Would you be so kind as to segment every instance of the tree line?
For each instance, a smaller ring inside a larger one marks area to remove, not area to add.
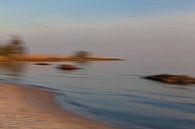
[[[1,45],[0,48],[0,55],[3,56],[9,56],[22,55],[26,53],[26,49],[23,42],[18,36],[14,36],[6,45]]]

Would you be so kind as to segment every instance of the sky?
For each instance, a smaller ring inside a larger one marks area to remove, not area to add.
[[[20,35],[28,47],[31,53],[54,54],[69,54],[79,50],[86,50],[100,55],[121,56],[135,55],[138,56],[150,55],[154,53],[160,54],[157,56],[165,55],[169,55],[173,56],[179,53],[185,55],[192,55],[195,48],[195,0],[0,0],[0,42],[4,43],[10,40],[10,35]]]

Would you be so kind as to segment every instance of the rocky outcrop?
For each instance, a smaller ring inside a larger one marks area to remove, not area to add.
[[[144,79],[156,81],[169,84],[184,85],[188,85],[195,84],[195,78],[189,76],[183,75],[179,75],[163,74],[159,74],[161,75],[157,75],[147,76],[143,77]]]
[[[80,68],[74,65],[66,64],[62,64],[63,65],[59,65],[57,68],[61,70],[76,70],[80,69]]]

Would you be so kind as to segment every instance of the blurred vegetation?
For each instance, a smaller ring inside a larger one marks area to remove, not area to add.
[[[8,44],[0,46],[0,55],[2,56],[6,56],[8,57],[13,56],[17,56],[22,55],[26,53],[26,49],[22,40],[17,36],[13,36],[13,38]]]
[[[74,57],[79,58],[87,58],[91,56],[91,53],[86,51],[76,51],[78,52],[74,53]]]

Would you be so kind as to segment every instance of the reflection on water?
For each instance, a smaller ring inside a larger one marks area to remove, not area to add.
[[[75,61],[75,64],[79,66],[79,67],[83,69],[87,68],[87,66],[89,66],[91,62],[86,60],[78,60],[80,61]]]
[[[23,62],[11,61],[9,62],[0,63],[0,71],[2,75],[7,75],[7,76],[11,78],[9,79],[20,79],[23,75],[25,71],[25,64]]]

